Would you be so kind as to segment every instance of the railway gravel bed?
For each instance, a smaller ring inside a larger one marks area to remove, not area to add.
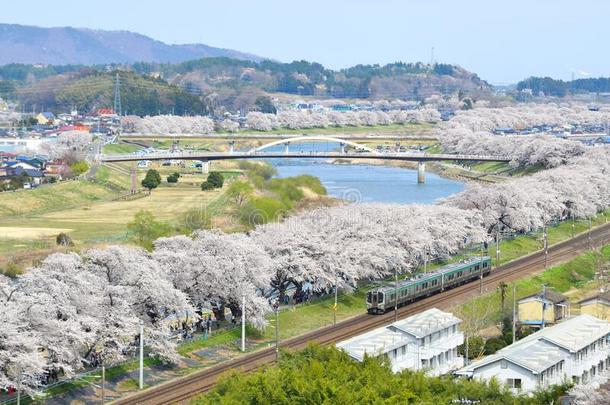
[[[232,370],[248,372],[275,361],[276,355],[275,348],[270,346],[207,369],[195,372],[179,379],[173,380],[117,400],[112,404],[121,405],[142,404],[153,405],[162,404],[185,403],[195,395],[211,389],[221,376]],[[383,315],[370,315],[366,313],[320,329],[281,342],[280,347],[294,349],[304,348],[311,341],[323,344],[330,344],[362,333],[394,321],[394,313],[391,311]],[[580,235],[549,247],[546,262],[550,266],[566,261],[588,250],[590,246],[604,245],[610,242],[610,224],[604,224]],[[474,281],[420,300],[398,309],[398,319],[403,318],[432,307],[447,308],[480,294],[481,285],[480,281]],[[482,281],[483,291],[492,291],[501,281],[508,282],[516,280],[544,269],[545,256],[542,250],[498,267]]]

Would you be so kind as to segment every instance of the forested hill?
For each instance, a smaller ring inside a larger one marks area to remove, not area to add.
[[[167,64],[135,63],[133,67],[135,71],[143,73],[161,72],[167,79],[179,85],[203,91],[213,88],[255,88],[268,92],[281,92],[293,94],[342,98],[398,98],[421,99],[435,93],[451,93],[461,91],[465,93],[490,91],[491,87],[475,74],[455,65],[443,64],[404,63],[400,62],[383,65],[360,65],[336,71],[328,69],[318,63],[303,61],[297,61],[290,63],[282,63],[271,61],[252,62],[225,58],[206,58],[173,65]]]
[[[13,24],[0,24],[0,65],[14,63],[63,65],[64,64],[79,64],[88,65],[112,63],[130,63],[138,61],[161,62],[180,62],[205,57],[227,57],[250,60],[260,60],[264,58],[253,55],[228,49],[217,48],[202,44],[169,45],[146,36],[128,31],[109,31],[67,27],[46,28]]]
[[[19,100],[28,110],[33,107],[56,111],[74,106],[83,111],[112,105],[113,75],[108,72],[120,71],[124,110],[139,115],[150,115],[160,113],[195,113],[208,110],[250,111],[257,108],[257,100],[264,96],[286,93],[293,99],[297,96],[308,96],[323,98],[400,99],[423,100],[434,94],[469,96],[477,100],[492,93],[491,86],[475,74],[455,65],[443,64],[404,63],[400,62],[384,65],[360,65],[340,70],[328,69],[318,63],[303,61],[284,63],[269,61],[255,62],[224,58],[206,58],[174,64],[137,62],[132,64],[43,66],[37,65],[11,64],[0,67],[0,97]]]
[[[36,108],[56,112],[68,111],[73,107],[77,107],[81,111],[89,112],[101,108],[112,108],[114,99],[115,72],[101,72],[93,70],[83,70],[76,73],[67,73],[50,76],[23,87],[12,90],[15,97],[20,100],[26,111],[32,108]],[[209,113],[200,96],[188,93],[182,88],[169,84],[164,80],[122,71],[120,75],[121,89],[121,101],[123,108],[123,113],[139,115],[155,115],[161,113],[166,114],[170,113],[196,115]]]
[[[578,79],[571,81],[556,80],[549,77],[531,77],[522,81],[517,84],[517,90],[532,89],[534,96],[543,93],[547,96],[563,97],[567,95],[581,93],[603,93],[610,92],[610,78],[592,78]]]

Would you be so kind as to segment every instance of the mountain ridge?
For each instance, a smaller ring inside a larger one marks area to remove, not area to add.
[[[207,57],[225,57],[253,61],[261,61],[267,58],[243,52],[196,43],[184,44],[168,44],[142,34],[126,30],[109,30],[69,27],[43,27],[27,25],[0,23],[0,65],[15,63],[29,64],[62,65],[72,64],[91,65],[113,63],[155,62],[160,63],[177,63]]]

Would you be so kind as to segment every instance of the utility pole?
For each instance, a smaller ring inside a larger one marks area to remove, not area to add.
[[[465,357],[464,362],[465,360],[465,365],[468,365],[469,363],[469,338],[468,334],[466,334],[465,339],[465,346],[466,350],[465,351]]]
[[[241,324],[242,322],[241,328],[242,326],[241,347],[241,351],[245,353],[245,338],[246,330],[245,326],[246,317],[245,319],[246,307],[246,298],[245,293],[242,293],[242,317]]]
[[[427,246],[424,246],[424,273],[427,273],[428,259],[428,250]]]
[[[544,245],[544,267],[546,270],[548,263],[548,234],[546,224],[545,224],[543,229]]]
[[[513,304],[512,325],[512,343],[515,343],[516,339],[516,284],[517,283],[513,282]]]
[[[479,279],[480,277],[479,289],[480,294],[484,293],[483,292],[483,253],[484,243],[481,244],[480,256],[479,267],[480,272]]]
[[[575,224],[574,213],[571,213],[572,219],[572,227],[571,225],[572,231],[572,238],[574,238],[575,234]]]
[[[499,229],[497,229],[496,232],[496,267],[497,269],[500,265],[500,256],[499,237]]]
[[[397,267],[398,267],[395,263],[394,267],[395,283],[394,282],[395,289],[394,298],[395,303],[394,304],[394,320],[396,323],[397,319],[397,311],[398,297],[397,293],[398,289],[398,276]]]
[[[338,303],[338,291],[337,287],[338,281],[338,275],[335,269],[335,278],[334,293],[334,297],[333,316],[333,325],[336,325],[336,315]]]
[[[276,323],[275,334],[275,343],[276,359],[276,363],[279,362],[279,296],[278,298],[274,304]]]
[[[139,344],[139,388],[143,390],[144,382],[144,360],[143,362],[144,354],[144,324],[143,320],[139,320],[139,331],[140,335]]]
[[[20,405],[21,395],[21,391],[22,373],[22,367],[23,366],[19,365],[19,370],[17,388],[17,405]]]
[[[101,395],[101,401],[102,405],[105,403],[105,367],[102,363],[102,376]]]
[[[541,329],[544,329],[545,325],[545,319],[546,299],[546,286],[544,283],[542,286],[542,314],[541,325]]]

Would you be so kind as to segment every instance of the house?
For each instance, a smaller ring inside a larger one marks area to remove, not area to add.
[[[46,176],[55,177],[61,180],[70,172],[70,168],[66,163],[62,162],[50,162],[46,164],[44,172]]]
[[[548,324],[553,324],[568,315],[569,303],[566,297],[558,293],[551,290],[547,290],[543,289],[543,291],[523,298],[517,301],[518,309],[518,322],[524,325],[534,326],[539,327]]]
[[[389,359],[393,372],[399,372],[405,369],[416,370],[422,370],[431,375],[439,375],[446,374],[463,366],[463,358],[457,354],[457,347],[463,343],[464,339],[463,333],[457,330],[461,320],[450,313],[444,312],[435,308],[426,311],[352,338],[339,343],[337,347],[347,352],[350,357],[358,361],[363,361],[365,356],[384,356]]]
[[[28,170],[34,170],[38,169],[37,167],[26,162],[23,162],[15,160],[16,161],[7,161],[3,163],[3,165],[11,169],[20,168]]]
[[[55,118],[54,114],[51,112],[42,112],[35,116],[36,121],[37,119],[38,124],[43,125],[51,124]]]
[[[11,167],[5,166],[0,169],[0,182],[5,183],[10,182],[11,179],[22,176],[26,176],[32,179],[32,184],[38,185],[42,183],[44,178],[44,174],[40,170],[34,169],[25,169],[21,167]]]
[[[610,366],[610,322],[598,319],[589,315],[580,315],[550,327],[542,329],[500,350],[495,354],[474,362],[453,373],[463,377],[487,380],[494,378],[505,384],[515,392],[530,392],[565,382],[586,383],[604,378],[602,371]]]
[[[579,301],[580,309],[580,314],[586,314],[594,316],[600,319],[606,320],[610,320],[610,292],[606,291],[607,292],[602,291],[592,296]]]

